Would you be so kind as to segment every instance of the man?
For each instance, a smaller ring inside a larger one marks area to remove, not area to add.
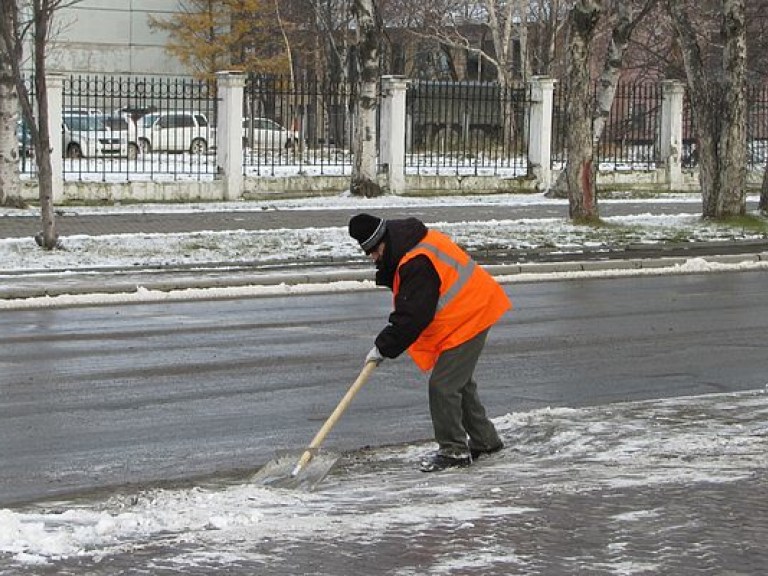
[[[480,456],[500,450],[504,446],[479,399],[473,373],[491,327],[511,307],[511,303],[499,284],[446,235],[428,228],[416,218],[386,220],[365,213],[354,216],[349,223],[349,233],[376,264],[376,283],[391,288],[394,299],[394,308],[389,317],[389,323],[378,335],[365,361],[379,364],[386,358],[395,358],[407,350],[416,364],[424,371],[432,370],[429,380],[429,405],[438,451],[420,464],[423,472],[432,472],[451,467],[464,467]]]

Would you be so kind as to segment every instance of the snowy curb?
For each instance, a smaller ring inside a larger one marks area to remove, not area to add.
[[[280,274],[257,274],[226,278],[162,280],[139,286],[125,282],[117,282],[110,285],[71,287],[62,288],[60,293],[53,293],[50,286],[36,290],[21,290],[14,294],[6,294],[0,301],[0,310],[10,310],[151,302],[278,296],[297,294],[314,294],[375,289],[372,270],[348,270],[344,271]],[[755,270],[768,270],[768,251],[757,254],[723,255],[692,258],[662,258],[506,265],[489,265],[485,268],[502,283],[523,283],[575,279],[643,276],[673,274],[692,274]]]

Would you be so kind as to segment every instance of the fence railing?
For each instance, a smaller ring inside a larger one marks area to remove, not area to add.
[[[34,159],[34,150],[31,132],[27,123],[23,118],[21,111],[19,111],[16,127],[16,137],[19,148],[19,155],[20,161],[19,166],[21,173],[33,175],[37,174],[37,165]],[[36,107],[36,93],[34,77],[30,76],[24,79],[27,91],[31,100],[33,111]]]
[[[503,88],[497,83],[473,82],[463,83],[422,81],[410,83],[407,92],[406,171],[418,174],[448,174],[497,175],[502,171],[509,175],[524,175],[527,170],[527,132],[530,97],[525,86]]]
[[[243,122],[243,167],[245,175],[278,175],[287,171],[305,174],[321,174],[349,172],[352,164],[351,145],[353,131],[352,96],[351,86],[347,83],[305,78],[294,79],[280,76],[250,75],[246,83]]]
[[[243,99],[242,125],[227,127],[218,126],[219,100],[216,83],[180,78],[124,76],[72,76],[64,78],[61,95],[63,175],[65,180],[85,181],[184,180],[213,180],[219,173],[216,154],[220,132],[242,139],[242,174],[246,176],[270,176],[344,174],[351,173],[354,93],[351,84],[304,78],[294,80],[284,77],[256,75],[246,78]],[[522,176],[529,170],[531,93],[527,87],[517,86],[502,90],[497,83],[459,83],[411,81],[406,90],[404,172],[410,174]],[[664,96],[661,84],[623,83],[618,85],[615,98],[595,152],[601,170],[653,170],[664,166],[659,146]],[[768,154],[768,87],[760,85],[748,89],[748,166],[753,169],[765,165]],[[563,86],[557,83],[553,97],[551,124],[551,167],[561,168],[566,160],[565,135],[566,94]],[[693,113],[686,97],[682,107],[683,169],[697,166]],[[36,170],[28,132],[19,124],[20,167],[24,173],[33,174]]]
[[[611,109],[595,147],[595,156],[600,170],[653,170],[664,164],[660,158],[658,142],[661,119],[661,109],[663,97],[660,84],[654,83],[621,83],[617,86]],[[552,162],[554,167],[563,167],[567,156],[566,147],[567,128],[566,119],[567,94],[564,85],[558,85],[554,94]],[[596,90],[592,90],[592,98],[596,97]]]
[[[64,157],[64,178],[72,180],[97,179],[106,180],[121,177],[126,180],[143,177],[165,179],[190,178],[197,179],[215,174],[216,124],[217,105],[215,84],[186,78],[139,77],[133,76],[71,76],[64,79],[62,95],[62,149]]]

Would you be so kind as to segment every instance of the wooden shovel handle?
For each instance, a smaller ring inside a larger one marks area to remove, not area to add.
[[[314,453],[337,422],[361,387],[365,384],[371,374],[378,364],[374,361],[369,361],[365,365],[357,378],[347,391],[334,410],[316,434],[308,447],[301,456],[291,475],[295,477],[308,462],[312,458]]]

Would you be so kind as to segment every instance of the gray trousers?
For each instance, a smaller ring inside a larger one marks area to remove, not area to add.
[[[449,456],[461,456],[468,455],[469,449],[486,450],[498,446],[501,442],[495,427],[488,417],[478,395],[476,382],[472,379],[475,368],[486,341],[488,329],[463,344],[445,351],[440,355],[429,379],[429,405],[436,440],[440,453]]]

